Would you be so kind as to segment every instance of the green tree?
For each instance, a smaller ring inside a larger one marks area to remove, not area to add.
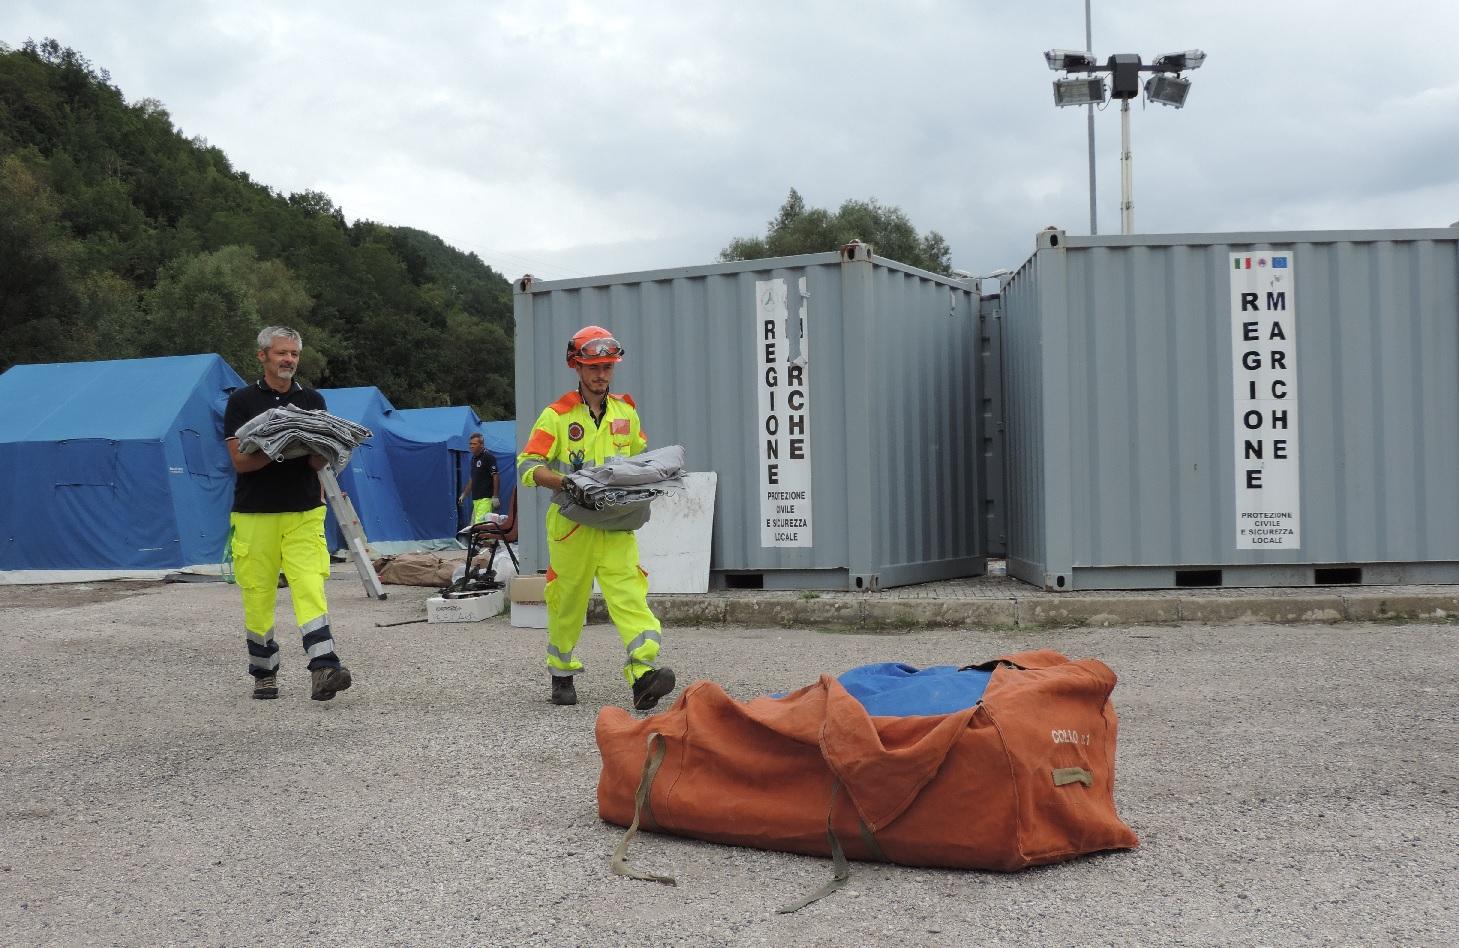
[[[76,301],[74,282],[75,242],[70,239],[62,222],[56,196],[24,161],[14,155],[0,159],[0,350],[15,360],[50,361],[69,357],[74,353],[69,328]]]
[[[720,252],[720,261],[743,260],[833,251],[855,239],[870,244],[877,255],[929,271],[946,275],[951,273],[950,249],[943,236],[934,230],[920,236],[907,216],[900,208],[881,204],[874,198],[867,201],[846,200],[834,214],[824,209],[807,207],[801,195],[792,187],[785,202],[767,225],[767,234],[763,237],[736,238]]]
[[[292,325],[311,340],[308,325],[302,321],[313,302],[281,261],[258,261],[252,248],[232,246],[175,260],[164,269],[155,286],[143,297],[143,312],[131,348],[140,356],[217,352],[246,377],[256,372],[256,334],[267,325]],[[326,372],[325,353],[308,344],[300,368],[300,375],[310,379]]]
[[[75,51],[49,39],[13,49],[0,44],[0,372],[17,362],[44,362],[217,352],[248,377],[255,373],[254,338],[259,327],[273,322],[295,326],[306,338],[301,376],[319,387],[377,385],[400,407],[470,403],[486,418],[510,417],[513,411],[512,302],[510,284],[481,261],[422,231],[362,221],[350,224],[329,196],[311,189],[284,196],[250,179],[204,138],[180,134],[162,103],[148,97],[129,104],[107,74]]]
[[[79,297],[78,322],[85,332],[78,359],[107,359],[134,358],[142,354],[136,350],[137,330],[142,318],[141,299],[134,284],[109,271],[95,270],[82,278],[77,288]]]

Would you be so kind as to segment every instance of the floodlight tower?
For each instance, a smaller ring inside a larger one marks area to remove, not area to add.
[[[1198,68],[1205,62],[1206,54],[1197,49],[1162,55],[1149,65],[1144,65],[1138,54],[1117,54],[1109,56],[1104,66],[1098,66],[1092,52],[1055,49],[1044,53],[1049,69],[1067,74],[1087,73],[1089,78],[1066,78],[1054,80],[1053,87],[1056,106],[1103,105],[1109,95],[1121,102],[1122,145],[1121,160],[1122,197],[1122,234],[1133,233],[1132,160],[1130,137],[1129,101],[1141,93],[1140,72],[1155,74],[1143,85],[1147,100],[1178,108],[1183,107],[1191,83],[1180,74]],[[1105,79],[1095,73],[1110,73],[1110,89],[1106,89]]]

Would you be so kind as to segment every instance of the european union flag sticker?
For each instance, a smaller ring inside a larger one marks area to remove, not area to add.
[[[1272,259],[1272,268],[1288,268],[1288,258],[1284,256],[1274,256]]]

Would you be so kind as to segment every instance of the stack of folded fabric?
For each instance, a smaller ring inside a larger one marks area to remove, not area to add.
[[[649,505],[656,497],[683,490],[684,448],[679,445],[671,445],[629,457],[613,456],[600,465],[583,469],[567,475],[562,490],[553,496],[563,515],[577,522],[610,530],[634,530],[647,522],[650,516]]]
[[[323,456],[337,475],[346,467],[353,449],[373,435],[369,429],[323,410],[309,410],[286,405],[264,411],[240,427],[236,435],[241,453],[263,452],[276,461],[313,454]]]

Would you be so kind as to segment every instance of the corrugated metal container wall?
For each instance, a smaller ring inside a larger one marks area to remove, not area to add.
[[[518,444],[524,444],[541,409],[577,384],[563,357],[568,337],[586,324],[607,326],[628,350],[615,373],[614,390],[633,394],[652,447],[678,442],[686,448],[687,469],[717,471],[718,481],[710,564],[714,584],[782,588],[869,589],[981,573],[985,566],[977,513],[978,420],[968,401],[976,383],[977,298],[960,283],[878,258],[863,244],[830,253],[544,283],[518,280],[515,304]],[[804,356],[808,402],[812,546],[765,545],[762,467],[766,461],[764,304],[757,296],[779,280],[785,323],[775,357],[783,386],[791,361]],[[546,491],[526,490],[518,502],[525,567],[542,570],[547,564],[542,528]],[[801,311],[805,313],[804,354],[797,344]]]
[[[1037,252],[1004,286],[1009,461],[1009,572],[1048,589],[1459,581],[1459,228],[1422,230],[1105,237],[1071,237],[1055,230],[1039,234]],[[1246,312],[1236,283],[1253,264],[1265,268],[1268,280],[1289,277],[1291,312],[1287,330]],[[1291,515],[1248,509],[1248,470],[1256,470],[1256,485],[1291,475]],[[1261,424],[1291,422],[1292,457],[1262,453]],[[1279,536],[1289,524],[1299,529],[1275,540],[1250,537],[1274,526]]]

